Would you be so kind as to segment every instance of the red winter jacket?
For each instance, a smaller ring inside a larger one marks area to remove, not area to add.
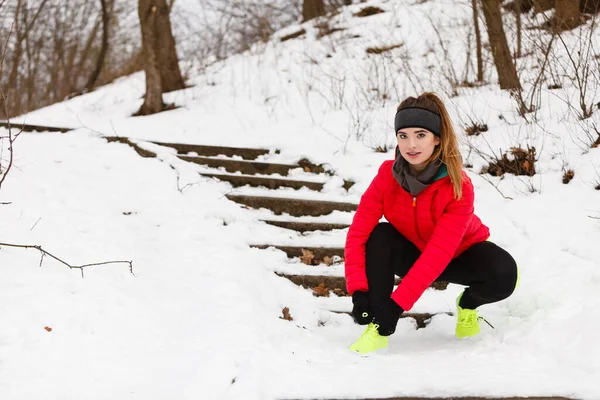
[[[449,176],[437,180],[415,197],[401,187],[392,174],[393,159],[382,164],[377,174],[362,197],[347,235],[345,249],[345,274],[349,293],[359,290],[369,291],[365,265],[365,249],[368,238],[382,216],[421,251],[421,255],[393,293],[392,298],[406,311],[410,310],[423,293],[445,269],[451,260],[473,245],[486,240],[489,236],[489,230],[474,213],[474,190],[470,179],[463,170],[462,198],[455,201],[453,187]]]

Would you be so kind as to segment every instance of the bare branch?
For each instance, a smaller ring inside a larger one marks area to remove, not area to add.
[[[29,24],[27,24],[25,32],[26,36],[27,35],[34,25],[37,19],[42,11],[44,7],[47,2],[47,0],[43,0],[38,9],[36,13]]]
[[[87,267],[104,265],[120,263],[124,263],[129,265],[129,270],[131,274],[135,276],[133,270],[133,266],[132,261],[108,261],[104,262],[94,263],[79,265],[72,265],[53,255],[47,251],[43,249],[40,245],[27,245],[4,243],[0,243],[0,247],[4,246],[11,247],[28,249],[32,248],[41,252],[40,268],[45,255],[46,256],[50,257],[72,269],[81,269],[82,279],[84,275],[83,269]]]
[[[515,200],[511,197],[507,196],[502,193],[498,187],[498,185],[496,185],[487,177],[483,174],[476,174],[480,177],[486,181],[493,187],[494,187],[503,198],[507,200]]]
[[[100,52],[97,59],[96,66],[86,85],[86,90],[91,91],[96,83],[101,71],[104,64],[105,57],[108,51],[109,43],[109,31],[110,27],[111,13],[109,10],[109,6],[107,3],[108,0],[100,0],[101,4],[102,12],[102,22],[103,26],[102,35],[102,40]]]
[[[5,180],[13,165],[13,145],[15,141],[22,131],[13,136],[12,131],[8,109],[7,99],[3,89],[0,84],[0,93],[5,113],[7,118],[8,140],[8,165],[4,171],[0,170],[0,190]],[[2,161],[0,158],[0,168]],[[1,145],[1,139],[0,142]]]

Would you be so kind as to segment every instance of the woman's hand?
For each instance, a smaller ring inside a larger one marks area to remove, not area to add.
[[[356,322],[360,325],[366,325],[372,322],[373,318],[372,314],[369,308],[369,302],[368,293],[363,291],[355,291],[352,296],[353,306],[352,314]]]
[[[374,318],[373,323],[379,325],[378,330],[379,334],[383,336],[389,336],[395,332],[397,323],[401,314],[405,311],[390,297],[376,312]]]

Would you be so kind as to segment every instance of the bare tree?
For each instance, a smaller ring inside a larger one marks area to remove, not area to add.
[[[163,111],[168,108],[164,103],[162,97],[163,92],[185,88],[178,65],[174,39],[172,33],[169,17],[169,9],[165,0],[139,0],[138,7],[142,37],[142,48],[146,78],[146,91],[143,104],[140,109],[135,115],[146,115]]]
[[[517,39],[517,43],[516,58],[520,58],[522,55],[522,17],[521,19],[522,7],[521,0],[515,0],[515,15],[516,19]]]
[[[533,2],[534,10],[535,14],[542,13],[551,9],[554,7],[555,0],[532,0]]]
[[[100,0],[102,11],[102,23],[103,27],[101,48],[96,62],[96,66],[86,84],[86,90],[92,90],[100,75],[109,46],[109,35],[111,15],[112,9],[114,4],[114,0]]]
[[[172,32],[169,14],[170,9],[166,4],[166,0],[151,0],[159,15],[155,22],[155,51],[157,55],[159,63],[159,71],[161,78],[161,84],[163,93],[165,93],[186,88],[185,84],[180,70],[175,41]],[[139,2],[145,2],[148,0],[142,0]],[[164,7],[162,13],[160,7]]]
[[[579,0],[556,0],[554,17],[552,21],[552,29],[557,33],[575,28],[581,23],[579,6],[580,2]]]
[[[47,2],[47,0],[42,1],[35,12],[33,18],[29,19],[29,12],[27,0],[18,0],[16,6],[15,11],[14,24],[15,40],[12,57],[12,64],[11,69],[6,86],[6,91],[2,101],[7,102],[8,106],[7,110],[11,112],[18,113],[20,110],[20,102],[15,101],[17,96],[20,76],[19,71],[20,64],[23,56],[23,46],[28,37],[31,30]]]
[[[478,0],[472,0],[473,16],[474,26],[476,41],[477,70],[477,82],[483,82],[484,77],[483,76],[483,70],[482,47],[481,32],[479,24],[478,10],[477,6]]]
[[[304,0],[303,3],[302,16],[303,14],[303,21],[307,21],[317,17],[325,15],[325,8],[323,0]]]
[[[502,18],[500,9],[499,0],[482,0],[484,17],[486,21],[488,36],[498,76],[501,89],[521,89],[521,87],[515,66],[512,61],[511,55],[502,23]]]

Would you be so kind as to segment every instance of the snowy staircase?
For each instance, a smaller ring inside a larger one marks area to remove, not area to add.
[[[265,223],[281,228],[283,232],[296,231],[299,237],[294,242],[301,242],[306,238],[313,242],[318,241],[320,234],[347,229],[353,213],[358,204],[335,201],[307,199],[305,189],[302,198],[291,197],[288,190],[285,197],[279,196],[281,188],[301,189],[305,188],[316,197],[323,197],[321,191],[324,186],[323,177],[332,177],[333,173],[320,165],[316,165],[305,159],[295,164],[280,164],[255,160],[268,154],[270,150],[157,142],[148,142],[154,145],[175,149],[179,159],[201,165],[210,172],[199,172],[204,176],[227,182],[237,188],[261,188],[260,194],[227,194],[226,198],[250,209],[266,209],[272,217],[260,219]],[[320,297],[348,297],[343,271],[344,243],[342,238],[335,246],[318,246],[307,244],[292,246],[279,243],[256,243],[250,247],[260,249],[274,248],[285,253],[290,260],[300,259],[302,263],[292,262],[273,272],[308,290],[312,290],[314,295]],[[134,148],[138,154],[144,157],[155,157],[154,153],[126,138],[118,137],[104,137],[109,141],[127,144]],[[432,316],[438,313],[422,313],[404,313],[402,318],[414,318],[417,328],[424,328]],[[327,221],[328,216],[334,212],[347,214],[345,223]],[[294,170],[300,168],[309,179],[300,180],[285,178]],[[349,297],[342,309],[331,307],[330,311],[336,313],[350,313],[351,303]],[[444,282],[437,282],[432,285],[432,289],[445,290],[448,284]],[[352,186],[353,182],[343,181],[343,187],[346,191]]]
[[[235,176],[223,174],[220,170],[201,175],[228,182],[235,187],[257,187],[264,188],[270,193],[276,193],[278,188],[308,189],[318,194],[323,188],[323,184],[318,182],[283,179],[279,177],[253,176],[258,174],[267,175],[274,173],[284,176],[294,168],[301,168],[316,175],[325,172],[321,166],[314,166],[305,160],[295,165],[276,164],[254,161],[256,157],[266,154],[267,150],[255,149],[236,149],[232,148],[162,143],[156,142],[152,144],[175,148],[179,158],[213,168],[223,168],[228,172],[243,172]],[[273,243],[257,243],[251,247],[260,249],[275,248],[285,253],[290,260],[300,258],[302,263],[290,262],[274,273],[307,290],[312,290],[315,296],[331,296],[335,301],[323,304],[329,305],[328,311],[332,313],[348,313],[351,308],[351,301],[347,293],[343,268],[344,246],[343,239],[338,245],[329,247],[308,245],[292,246]],[[243,195],[227,195],[228,199],[249,208],[255,209],[262,208],[267,209],[275,216],[283,215],[287,219],[267,218],[260,219],[265,223],[280,228],[282,233],[293,231],[299,235],[296,241],[300,241],[304,238],[319,239],[318,235],[322,233],[340,231],[348,228],[348,223],[330,222],[323,219],[326,215],[336,212],[348,213],[349,220],[358,205],[349,203],[245,194]],[[426,327],[434,315],[448,312],[403,313],[402,318],[413,318],[417,329]],[[154,153],[125,138],[107,137],[106,140],[129,144],[141,157],[156,157]],[[495,397],[494,400],[572,400],[565,397]],[[493,400],[489,397],[459,397],[431,398],[429,400]],[[394,397],[380,400],[423,400],[423,397]],[[444,282],[434,282],[432,289],[445,290],[448,284]],[[353,182],[343,182],[346,190],[351,186]],[[224,155],[230,158],[213,158]],[[231,159],[231,157],[239,157],[244,160]],[[189,155],[190,151],[199,155]]]

